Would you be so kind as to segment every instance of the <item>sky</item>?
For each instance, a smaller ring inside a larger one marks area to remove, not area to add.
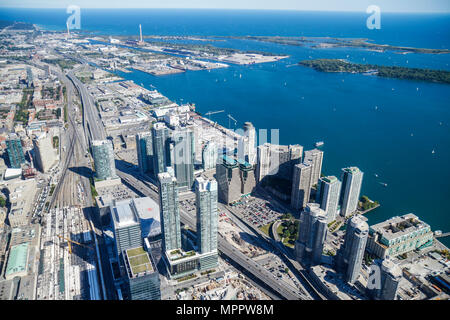
[[[450,13],[450,0],[125,0],[20,0],[0,0],[0,7],[25,8],[66,8],[70,5],[77,5],[83,8],[189,8],[196,9],[200,8],[211,9],[242,9],[275,10],[294,10],[317,11],[365,11],[369,5],[375,5],[379,6],[382,12],[435,12]]]

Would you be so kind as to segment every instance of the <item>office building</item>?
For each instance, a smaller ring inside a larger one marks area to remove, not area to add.
[[[294,209],[301,210],[309,201],[311,189],[311,182],[312,166],[308,164],[302,163],[294,166],[291,197],[291,205]]]
[[[371,253],[382,259],[383,259],[389,256],[394,257],[419,249],[425,248],[433,244],[433,233],[429,225],[421,220],[415,215],[411,213],[399,217],[397,216],[380,223],[370,226],[367,246],[367,250]]]
[[[239,172],[241,184],[241,194],[245,196],[246,195],[250,195],[253,191],[256,185],[256,183],[253,166],[249,163],[243,160],[237,160],[237,161],[239,165]]]
[[[355,215],[347,221],[345,237],[344,242],[337,254],[337,271],[343,274],[344,278],[348,283],[353,284],[359,277],[367,241],[369,230],[368,224],[358,215]]]
[[[136,134],[136,144],[138,163],[139,169],[142,174],[153,174],[153,141],[151,132],[145,132]]]
[[[318,181],[321,176],[322,165],[323,159],[323,151],[322,151],[318,149],[312,149],[314,150],[305,151],[304,163],[309,164],[310,164],[312,168],[311,179],[311,186],[315,186],[318,182]]]
[[[216,165],[216,175],[218,186],[218,192],[219,200],[227,204],[232,203],[240,199],[242,186],[241,187],[240,171],[239,166],[236,160],[224,155],[221,162]]]
[[[7,140],[5,141],[6,145],[6,149],[8,157],[9,163],[9,167],[12,168],[21,168],[21,164],[25,163],[25,159],[23,150],[20,138],[16,135],[15,134],[11,134]]]
[[[215,169],[218,159],[218,151],[216,143],[212,141],[208,141],[203,147],[202,152],[202,164],[203,168],[205,171]]]
[[[125,282],[127,290],[126,294],[129,300],[160,300],[161,296],[159,274],[151,254],[145,251],[143,247],[132,248],[127,249],[124,254],[124,263],[126,272]]]
[[[210,255],[204,258],[200,259],[200,269],[207,269],[217,267],[218,262],[217,247],[218,219],[217,201],[218,199],[218,189],[216,180],[207,180],[199,176],[195,181],[196,204],[197,212],[197,246],[200,254],[211,253],[217,253],[214,255]]]
[[[379,300],[394,300],[396,299],[399,283],[402,277],[402,270],[398,265],[388,258],[382,260],[378,259],[374,261],[375,265],[379,267],[379,282],[375,283],[375,287],[369,290],[369,295],[372,299]]]
[[[362,183],[363,176],[363,172],[356,167],[342,168],[342,174],[341,178],[342,184],[339,204],[341,205],[340,215],[344,217],[347,217],[356,212],[358,205]]]
[[[117,178],[116,172],[114,155],[112,143],[110,140],[93,140],[92,143],[92,152],[94,161],[95,171],[95,176],[98,180],[102,180],[113,179]]]
[[[327,219],[329,223],[335,220],[338,213],[339,207],[339,198],[341,187],[341,182],[334,176],[329,176],[327,177],[323,177],[319,179],[318,191],[316,195],[316,201],[320,206],[326,213]]]
[[[123,200],[121,201],[114,201],[110,206],[110,211],[113,224],[113,229],[118,261],[121,261],[125,250],[143,246],[143,241],[140,222],[133,202],[129,200]]]
[[[180,190],[189,190],[192,188],[194,180],[194,140],[193,131],[187,127],[179,127],[172,131],[172,136],[170,144],[170,162],[175,174],[177,181],[177,185]]]
[[[174,176],[173,169],[168,167],[168,172],[158,173],[159,189],[161,223],[163,238],[163,251],[169,251],[181,248],[181,240],[180,217],[178,203],[178,191],[177,180]]]
[[[299,224],[299,235],[295,245],[296,257],[298,261],[307,266],[320,264],[325,240],[327,232],[327,218],[324,210],[320,208],[319,204],[313,203],[308,203],[301,214]]]
[[[42,134],[38,136],[33,139],[34,149],[35,158],[38,169],[43,173],[47,173],[51,167],[55,164],[58,158],[57,151],[53,147],[53,143],[52,139],[50,135],[46,133],[42,133]]]
[[[170,166],[170,141],[169,130],[165,124],[161,122],[153,124],[152,130],[153,150],[153,172],[155,177],[158,177],[158,174],[166,171],[166,167]]]

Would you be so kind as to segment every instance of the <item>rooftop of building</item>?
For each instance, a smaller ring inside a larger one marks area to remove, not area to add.
[[[28,253],[28,249],[29,243],[23,243],[12,247],[10,250],[5,276],[9,276],[9,275],[18,273],[26,271],[27,265]]]
[[[131,200],[134,204],[139,218],[144,220],[149,219],[159,220],[160,218],[160,213],[159,204],[157,203],[152,199],[148,197],[143,197],[139,198],[135,198]]]
[[[135,277],[153,272],[154,270],[149,254],[141,246],[136,248],[126,250],[126,258],[128,262],[129,268],[130,266],[131,277]]]
[[[361,172],[359,168],[357,167],[346,167],[348,168],[343,168],[342,171],[350,173],[357,173]]]
[[[112,205],[111,211],[114,213],[112,214],[116,227],[123,227],[128,226],[139,223],[138,218],[135,213],[130,206],[130,199],[119,201]]]
[[[410,213],[402,216],[396,216],[391,218],[387,220],[371,226],[370,229],[375,232],[382,234],[383,237],[389,240],[399,237],[429,226],[428,224],[420,220],[416,215]]]
[[[337,181],[338,181],[337,177],[333,176],[327,176],[325,177],[321,177],[320,180],[324,180],[322,181],[329,183],[333,183]]]

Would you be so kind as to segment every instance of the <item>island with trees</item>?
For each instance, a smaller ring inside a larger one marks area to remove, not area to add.
[[[375,75],[381,77],[413,80],[450,84],[450,71],[427,69],[392,66],[386,66],[366,64],[351,63],[342,59],[315,59],[313,60],[306,60],[299,62],[300,65],[312,68],[318,71],[327,72],[336,72],[359,73],[370,75]]]

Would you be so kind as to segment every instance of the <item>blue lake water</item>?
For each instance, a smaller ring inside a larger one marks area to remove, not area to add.
[[[370,225],[393,216],[412,212],[430,224],[433,230],[450,231],[450,212],[447,205],[450,195],[448,183],[450,179],[450,93],[448,85],[404,80],[388,79],[362,75],[321,73],[304,67],[290,65],[307,58],[342,58],[355,62],[430,68],[450,70],[450,55],[441,55],[380,53],[358,49],[314,49],[240,40],[227,40],[213,45],[288,54],[289,58],[279,62],[245,66],[232,65],[226,69],[193,72],[157,77],[137,71],[129,74],[119,74],[148,88],[152,85],[175,102],[194,102],[201,113],[225,109],[225,113],[213,115],[212,119],[228,127],[227,114],[231,114],[241,127],[244,121],[251,121],[257,129],[280,128],[280,143],[285,144],[301,143],[307,150],[320,140],[325,141],[323,170],[324,174],[340,176],[341,167],[357,166],[365,172],[361,193],[381,202],[381,207],[368,214]],[[382,14],[381,30],[367,30],[365,22],[368,15],[364,13],[325,13],[313,12],[206,10],[82,10],[82,29],[102,34],[138,34],[138,23],[142,24],[144,34],[175,35],[255,35],[361,37],[368,38],[378,43],[429,48],[450,48],[450,15]],[[47,10],[1,9],[0,19],[26,21],[54,30],[64,30],[67,17],[65,10]],[[450,241],[448,237],[442,241],[449,247]]]

